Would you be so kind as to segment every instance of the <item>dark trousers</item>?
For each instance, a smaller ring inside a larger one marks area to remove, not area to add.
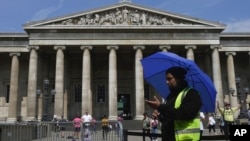
[[[222,135],[226,134],[224,132],[225,130],[225,126],[223,125],[224,126],[220,125],[220,131]]]
[[[152,140],[152,137],[150,133],[150,129],[143,129],[143,141],[145,141],[145,136],[149,136],[150,140]]]
[[[108,130],[108,126],[102,126],[103,138],[103,139],[107,139]]]
[[[213,130],[215,134],[216,130],[215,129],[215,125],[210,125],[208,126],[209,132],[210,134],[212,129]]]
[[[233,122],[225,121],[224,129],[224,133],[225,135],[227,140],[229,140],[230,130],[229,132],[230,125],[233,125],[235,123]]]
[[[200,141],[203,133],[203,130],[200,130],[200,140],[198,141]]]

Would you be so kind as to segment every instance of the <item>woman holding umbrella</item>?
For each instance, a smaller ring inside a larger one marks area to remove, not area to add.
[[[166,81],[168,88],[169,86],[170,93],[167,97],[165,103],[161,103],[159,99],[155,95],[154,100],[144,100],[151,108],[155,109],[153,115],[157,116],[162,123],[162,129],[161,127],[162,135],[162,141],[186,141],[184,140],[196,141],[200,139],[200,120],[199,115],[202,104],[201,98],[198,92],[194,89],[188,86],[187,80],[186,82],[185,77],[187,73],[186,69],[179,67],[170,67],[166,72]]]

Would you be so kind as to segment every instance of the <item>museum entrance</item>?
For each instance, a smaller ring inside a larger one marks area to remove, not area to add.
[[[130,95],[128,94],[118,94],[118,99],[116,100],[118,100],[117,102],[118,106],[117,104],[118,109],[116,110],[118,110],[118,114],[122,114],[123,115],[123,119],[125,120],[129,120],[132,119],[130,104]]]

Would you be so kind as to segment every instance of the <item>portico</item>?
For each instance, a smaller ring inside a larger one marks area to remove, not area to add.
[[[124,114],[130,115],[137,120],[141,120],[143,112],[151,110],[144,104],[144,99],[150,99],[157,94],[155,90],[146,83],[143,78],[143,71],[140,61],[142,58],[158,51],[167,51],[176,53],[187,58],[195,61],[213,80],[217,90],[217,100],[222,104],[225,100],[231,102],[235,107],[237,103],[237,99],[228,97],[224,94],[228,93],[228,87],[235,87],[234,79],[236,75],[241,75],[246,77],[250,76],[246,70],[246,66],[249,66],[250,39],[246,39],[250,36],[245,34],[237,37],[231,36],[222,32],[226,26],[222,24],[173,14],[143,7],[126,2],[123,2],[116,5],[68,16],[25,24],[24,28],[27,33],[27,36],[12,37],[9,35],[4,35],[7,37],[1,37],[0,46],[1,59],[10,60],[6,62],[0,62],[1,71],[7,75],[0,75],[0,88],[6,89],[9,85],[9,96],[10,100],[6,102],[6,93],[1,92],[0,99],[0,112],[8,109],[6,114],[2,115],[9,121],[14,121],[18,116],[22,116],[23,120],[41,119],[39,112],[38,99],[36,94],[36,90],[42,88],[44,78],[50,79],[50,88],[55,89],[56,93],[54,97],[49,103],[49,107],[48,115],[53,116],[54,114],[71,119],[77,114],[83,114],[86,108],[96,118],[106,113],[112,121],[116,119],[119,113],[118,106],[119,95],[128,98],[130,104],[128,109],[123,108]],[[122,15],[123,19],[117,19],[121,16],[115,13],[121,13],[125,14],[124,10],[130,11],[130,15]],[[247,62],[242,62],[235,64],[236,60],[247,60]],[[13,43],[17,43],[17,50],[13,50]],[[133,16],[139,13],[139,20],[136,20],[137,16]],[[250,85],[246,81],[241,85]],[[7,58],[7,54],[11,54],[11,58]],[[18,111],[16,107],[20,107],[20,114]],[[23,41],[20,45],[20,37]],[[248,97],[248,104],[250,101],[250,97]],[[233,39],[233,43],[228,39]],[[237,52],[234,56],[233,52]]]

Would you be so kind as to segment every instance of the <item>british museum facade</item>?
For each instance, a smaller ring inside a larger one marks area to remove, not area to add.
[[[109,119],[115,119],[120,112],[130,119],[142,119],[143,112],[151,110],[144,104],[144,99],[150,99],[158,93],[143,79],[143,69],[140,60],[156,52],[163,51],[172,52],[196,62],[202,70],[208,74],[214,82],[217,92],[216,100],[222,103],[227,100],[235,108],[240,102],[243,110],[248,108],[250,100],[249,94],[250,72],[250,33],[229,33],[223,32],[226,28],[225,24],[220,23],[150,8],[128,2],[121,2],[113,5],[49,19],[27,23],[23,25],[24,33],[0,33],[0,121],[7,121],[11,122],[22,119],[26,121],[33,120],[40,120],[56,115],[71,119],[77,114],[83,114],[87,109],[94,117],[98,118],[105,113],[109,115]]]

